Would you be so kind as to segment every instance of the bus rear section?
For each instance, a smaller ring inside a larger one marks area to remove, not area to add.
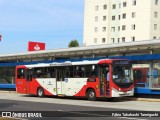
[[[56,95],[56,81],[54,73],[54,70],[50,67],[43,66],[39,65],[32,65],[35,67],[33,67],[29,65],[23,65],[21,66],[16,66],[16,89],[17,93],[26,94],[31,94],[36,95],[40,97],[43,97],[45,95]],[[51,71],[51,73],[49,76],[49,71]]]
[[[16,69],[15,75],[16,73],[15,78],[16,76],[16,90],[18,93],[27,94],[27,87],[26,72],[27,68],[24,66],[17,66]]]

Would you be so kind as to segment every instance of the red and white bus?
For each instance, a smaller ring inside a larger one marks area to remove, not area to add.
[[[28,65],[24,65],[16,66],[16,89],[18,93],[27,94],[31,94],[36,95],[40,97],[47,95],[56,96],[67,96],[86,97],[90,100],[96,100],[96,98],[101,97],[111,98],[115,97],[128,96],[133,96],[134,94],[134,86],[132,68],[131,62],[127,60],[117,59],[101,59],[103,60],[90,61],[86,61],[72,62],[68,61],[59,63],[43,63]]]

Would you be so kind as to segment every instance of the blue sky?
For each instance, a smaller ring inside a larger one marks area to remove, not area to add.
[[[29,41],[45,42],[46,44],[46,48],[47,50],[52,49],[62,48],[66,48],[68,47],[68,43],[73,39],[77,39],[82,46],[83,34],[84,11],[84,0],[0,0],[0,33],[2,36],[2,40],[0,43],[0,54],[15,53],[27,52],[28,42]]]

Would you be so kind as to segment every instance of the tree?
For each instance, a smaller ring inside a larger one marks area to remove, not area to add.
[[[68,46],[69,48],[72,47],[79,47],[79,44],[77,40],[75,39],[76,40],[71,40]]]

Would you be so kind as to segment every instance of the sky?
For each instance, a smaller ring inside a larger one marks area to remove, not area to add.
[[[83,38],[83,34],[84,12],[84,0],[0,0],[0,34],[2,35],[2,39],[0,43],[0,55],[5,54],[11,54],[27,52],[28,46],[28,41],[41,42],[47,43],[46,44],[46,50],[56,49],[61,48],[67,48],[70,41],[74,39],[77,39],[80,45],[81,46],[82,46]]]

